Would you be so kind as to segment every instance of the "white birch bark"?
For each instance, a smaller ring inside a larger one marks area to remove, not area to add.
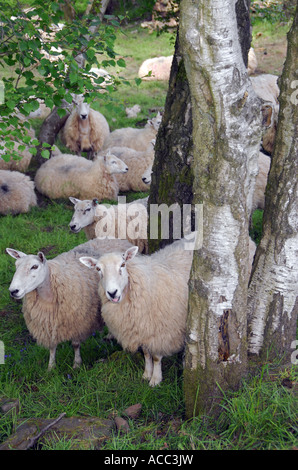
[[[297,45],[298,27],[297,12],[290,32],[288,36],[288,50],[280,85],[280,109],[275,147],[273,153],[266,195],[262,240],[257,250],[255,264],[249,288],[248,314],[249,352],[254,355],[263,355],[270,358],[278,355],[281,359],[284,354],[288,361],[292,352],[291,345],[296,338],[298,302],[298,160],[298,106],[295,97],[298,81],[297,61],[298,57]]]
[[[180,38],[192,100],[194,153],[193,169],[194,173],[194,203],[204,203],[204,224],[203,248],[195,252],[190,281],[188,332],[185,373],[186,399],[188,414],[207,408],[219,393],[217,384],[224,388],[237,386],[246,367],[246,320],[248,273],[248,223],[256,174],[261,128],[260,112],[261,105],[253,90],[242,58],[238,35],[234,0],[205,0],[200,1],[182,0],[180,19]],[[200,392],[195,398],[198,385]]]

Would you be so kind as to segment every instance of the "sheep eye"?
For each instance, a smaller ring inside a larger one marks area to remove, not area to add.
[[[98,266],[96,266],[96,269],[99,273],[101,270],[102,269]]]
[[[91,210],[91,208],[86,208],[85,211],[85,213]]]
[[[35,270],[38,269],[38,265],[34,265],[30,268],[33,269]]]
[[[125,263],[124,262],[121,264],[121,268],[124,268],[125,267]]]

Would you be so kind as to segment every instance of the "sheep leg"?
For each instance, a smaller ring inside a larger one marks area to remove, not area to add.
[[[80,367],[82,363],[82,361],[80,353],[80,343],[78,342],[74,342],[73,340],[72,345],[74,350],[75,356],[73,366],[74,369]]]
[[[153,370],[152,356],[151,355],[148,349],[144,348],[143,347],[143,351],[145,360],[145,368],[143,376],[143,379],[150,380],[152,376]]]
[[[56,364],[55,360],[56,352],[56,346],[55,346],[51,348],[50,349],[50,354],[48,368],[49,371],[54,368]]]
[[[149,383],[150,386],[153,387],[159,384],[162,380],[162,375],[161,362],[162,356],[158,355],[153,355],[153,373],[151,379]]]

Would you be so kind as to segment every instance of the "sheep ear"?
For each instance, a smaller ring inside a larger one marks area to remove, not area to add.
[[[45,254],[44,256],[43,252],[38,252],[38,255],[37,255],[42,263],[44,264],[46,261]]]
[[[74,205],[79,202],[80,202],[80,199],[75,198],[73,197],[69,197],[69,199]]]
[[[8,248],[6,248],[6,252],[12,257],[16,259],[19,259],[23,257],[28,256],[26,254],[20,251],[14,249]]]
[[[95,267],[97,263],[97,259],[90,257],[80,257],[79,259],[81,263],[88,267],[89,268],[95,268]]]
[[[124,261],[128,261],[134,258],[138,251],[138,247],[136,246],[134,246],[130,248],[126,250],[126,251],[123,255],[123,257]]]
[[[97,198],[93,198],[92,203],[93,207],[94,206],[98,205],[98,199]]]

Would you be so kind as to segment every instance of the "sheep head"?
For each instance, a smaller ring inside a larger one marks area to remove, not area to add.
[[[31,292],[41,285],[44,282],[48,275],[48,268],[47,261],[43,253],[41,251],[36,255],[27,255],[20,251],[9,248],[6,248],[6,252],[11,256],[16,259],[16,270],[9,288],[11,296],[16,299],[22,299],[27,293]]]
[[[101,284],[104,290],[106,296],[109,301],[117,304],[121,302],[125,295],[127,289],[129,277],[126,266],[127,263],[134,258],[138,251],[138,247],[134,246],[128,249],[127,249],[125,253],[108,253],[102,256],[97,260],[91,257],[81,257],[80,261],[88,267],[94,269],[96,269],[99,275]]]
[[[94,221],[95,213],[98,201],[95,197],[93,200],[81,200],[73,197],[69,197],[70,201],[74,204],[74,213],[72,218],[69,224],[70,230],[75,233],[78,233],[82,229],[87,226],[91,225]]]

